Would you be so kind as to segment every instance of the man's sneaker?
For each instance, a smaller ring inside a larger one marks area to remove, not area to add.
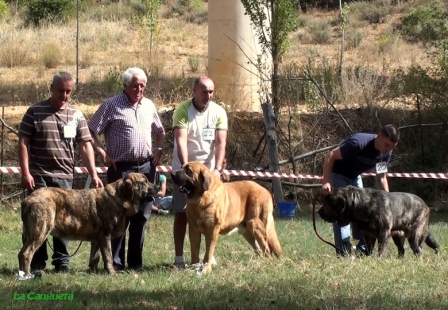
[[[158,214],[165,215],[169,214],[169,211],[168,210],[160,209],[158,210]]]

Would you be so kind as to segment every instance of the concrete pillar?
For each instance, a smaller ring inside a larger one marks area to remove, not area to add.
[[[215,84],[216,93],[223,102],[228,105],[234,110],[251,111],[261,112],[261,106],[258,93],[259,89],[259,81],[257,75],[257,70],[251,61],[255,63],[260,50],[255,31],[253,31],[249,18],[245,13],[244,7],[240,0],[208,0],[208,74],[213,80]]]

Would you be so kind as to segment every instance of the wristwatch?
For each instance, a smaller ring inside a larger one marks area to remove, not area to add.
[[[214,170],[216,170],[221,173],[222,173],[223,169],[221,168],[215,167]]]

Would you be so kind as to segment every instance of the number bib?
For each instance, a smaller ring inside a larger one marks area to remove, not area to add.
[[[378,162],[380,163],[376,163],[376,173],[378,174],[387,173],[388,171],[387,166],[387,162]]]
[[[215,139],[215,129],[208,128],[204,128],[203,131],[202,137],[204,141],[214,141]]]
[[[63,127],[63,132],[64,138],[68,139],[69,138],[75,138],[76,136],[76,126],[72,125],[67,125]]]

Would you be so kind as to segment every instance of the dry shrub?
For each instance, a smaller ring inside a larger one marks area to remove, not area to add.
[[[44,44],[41,49],[42,53],[41,56],[41,60],[45,68],[50,69],[56,68],[62,61],[63,56],[60,47],[57,43],[51,41]]]
[[[350,67],[344,70],[343,79],[343,89],[340,89],[340,101],[348,105],[367,106],[375,105],[379,100],[383,98],[388,88],[390,81],[387,77],[383,76],[381,72],[376,71],[375,69],[363,66],[358,66],[354,67]]]
[[[28,46],[21,44],[17,42],[7,44],[3,45],[0,51],[0,65],[6,67],[11,68],[25,66],[29,64],[30,56]]]
[[[150,56],[149,52],[148,52],[146,58],[147,56],[146,61],[147,60],[145,69],[151,76],[158,77],[163,77],[164,75],[165,68],[167,63],[167,59],[165,54],[158,52],[152,52]]]
[[[320,20],[320,21],[316,20],[311,22],[310,22],[307,28],[310,36],[311,42],[309,43],[314,44],[327,44],[331,43],[332,39],[332,30],[330,26],[329,22]]]

